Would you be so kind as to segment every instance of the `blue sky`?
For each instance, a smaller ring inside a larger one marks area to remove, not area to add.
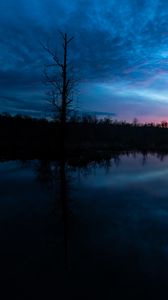
[[[106,113],[111,114],[116,119],[131,120],[135,117],[142,121],[153,121],[168,120],[168,1],[161,0],[41,0],[1,0],[0,7],[0,112],[22,113],[37,116],[47,116],[50,112],[51,108],[45,98],[45,87],[42,81],[43,66],[49,59],[38,41],[50,41],[52,47],[56,46],[60,54],[60,42],[58,30],[65,31],[74,36],[70,54],[75,67],[75,73],[80,80],[76,96],[75,105],[84,111],[95,111],[101,114]]]

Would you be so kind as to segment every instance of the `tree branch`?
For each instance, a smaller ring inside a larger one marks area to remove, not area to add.
[[[40,43],[44,50],[50,54],[55,62],[57,63],[55,64],[63,69],[64,66],[63,65],[59,60],[56,54],[56,53],[53,52],[49,47],[45,45],[41,42]]]

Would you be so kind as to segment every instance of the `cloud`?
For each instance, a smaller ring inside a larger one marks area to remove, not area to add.
[[[131,84],[134,89],[134,103],[141,101],[144,106],[150,100],[149,96],[155,90],[166,89],[167,83],[166,79],[168,71],[168,2],[163,0],[119,0],[106,1],[102,0],[56,0],[14,0],[2,0],[0,4],[0,34],[1,38],[0,49],[0,94],[8,96],[14,94],[18,99],[22,93],[22,98],[31,103],[34,108],[36,103],[31,99],[40,98],[43,90],[42,76],[43,66],[48,59],[40,45],[39,41],[45,41],[50,36],[51,45],[57,45],[58,54],[62,54],[60,48],[61,43],[57,29],[65,30],[75,37],[70,54],[76,67],[76,74],[93,89],[82,95],[83,102],[85,96],[85,107],[89,106],[91,110],[99,110],[99,105],[104,99],[104,110],[101,106],[102,111],[107,111],[109,105],[105,98],[106,92],[98,94],[95,83],[110,83],[115,89],[117,84],[124,89],[125,99],[129,104],[128,95]],[[124,95],[112,93],[111,97],[117,97],[117,101],[122,104]],[[158,100],[163,101],[163,93],[157,93]],[[139,95],[140,87],[145,90]],[[137,111],[133,108],[132,115]],[[83,89],[83,82],[79,87]],[[24,100],[22,105],[26,105]]]

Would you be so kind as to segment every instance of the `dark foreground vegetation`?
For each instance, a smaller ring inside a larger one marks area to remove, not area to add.
[[[146,124],[139,124],[135,121],[132,123],[113,121],[109,119],[98,120],[94,117],[88,116],[78,118],[76,117],[71,117],[67,123],[66,134],[66,149],[68,157],[94,156],[98,157],[112,151],[159,151],[168,152],[168,124],[166,121],[159,124],[150,123]],[[55,158],[59,155],[60,133],[60,123],[57,121],[49,121],[45,119],[35,119],[30,117],[18,116],[11,116],[7,114],[0,115],[0,158],[19,158],[23,157],[31,159],[32,158],[43,158],[41,157]]]

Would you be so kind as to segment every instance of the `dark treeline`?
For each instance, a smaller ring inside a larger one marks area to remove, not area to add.
[[[56,136],[55,130],[55,126],[53,122],[49,122],[45,119],[37,119],[25,116],[15,115],[17,116],[11,116],[8,114],[2,114],[0,117],[0,154],[1,158],[18,158],[23,156],[33,158],[45,155],[46,151],[50,152],[50,143],[52,142],[54,134]]]
[[[163,121],[159,124],[150,123],[140,124],[135,120],[131,123],[125,122],[113,121],[107,118],[101,119],[88,115],[80,117],[70,117],[67,123],[66,143],[68,155],[73,156],[84,154],[86,156],[100,156],[109,151],[130,151],[134,150],[147,151],[168,151],[168,123]],[[59,121],[50,121],[46,119],[37,119],[25,116],[15,115],[17,116],[11,116],[7,114],[2,114],[0,117],[0,154],[1,158],[18,158],[22,156],[29,158],[51,157],[56,158],[59,152],[59,133],[60,125]]]

